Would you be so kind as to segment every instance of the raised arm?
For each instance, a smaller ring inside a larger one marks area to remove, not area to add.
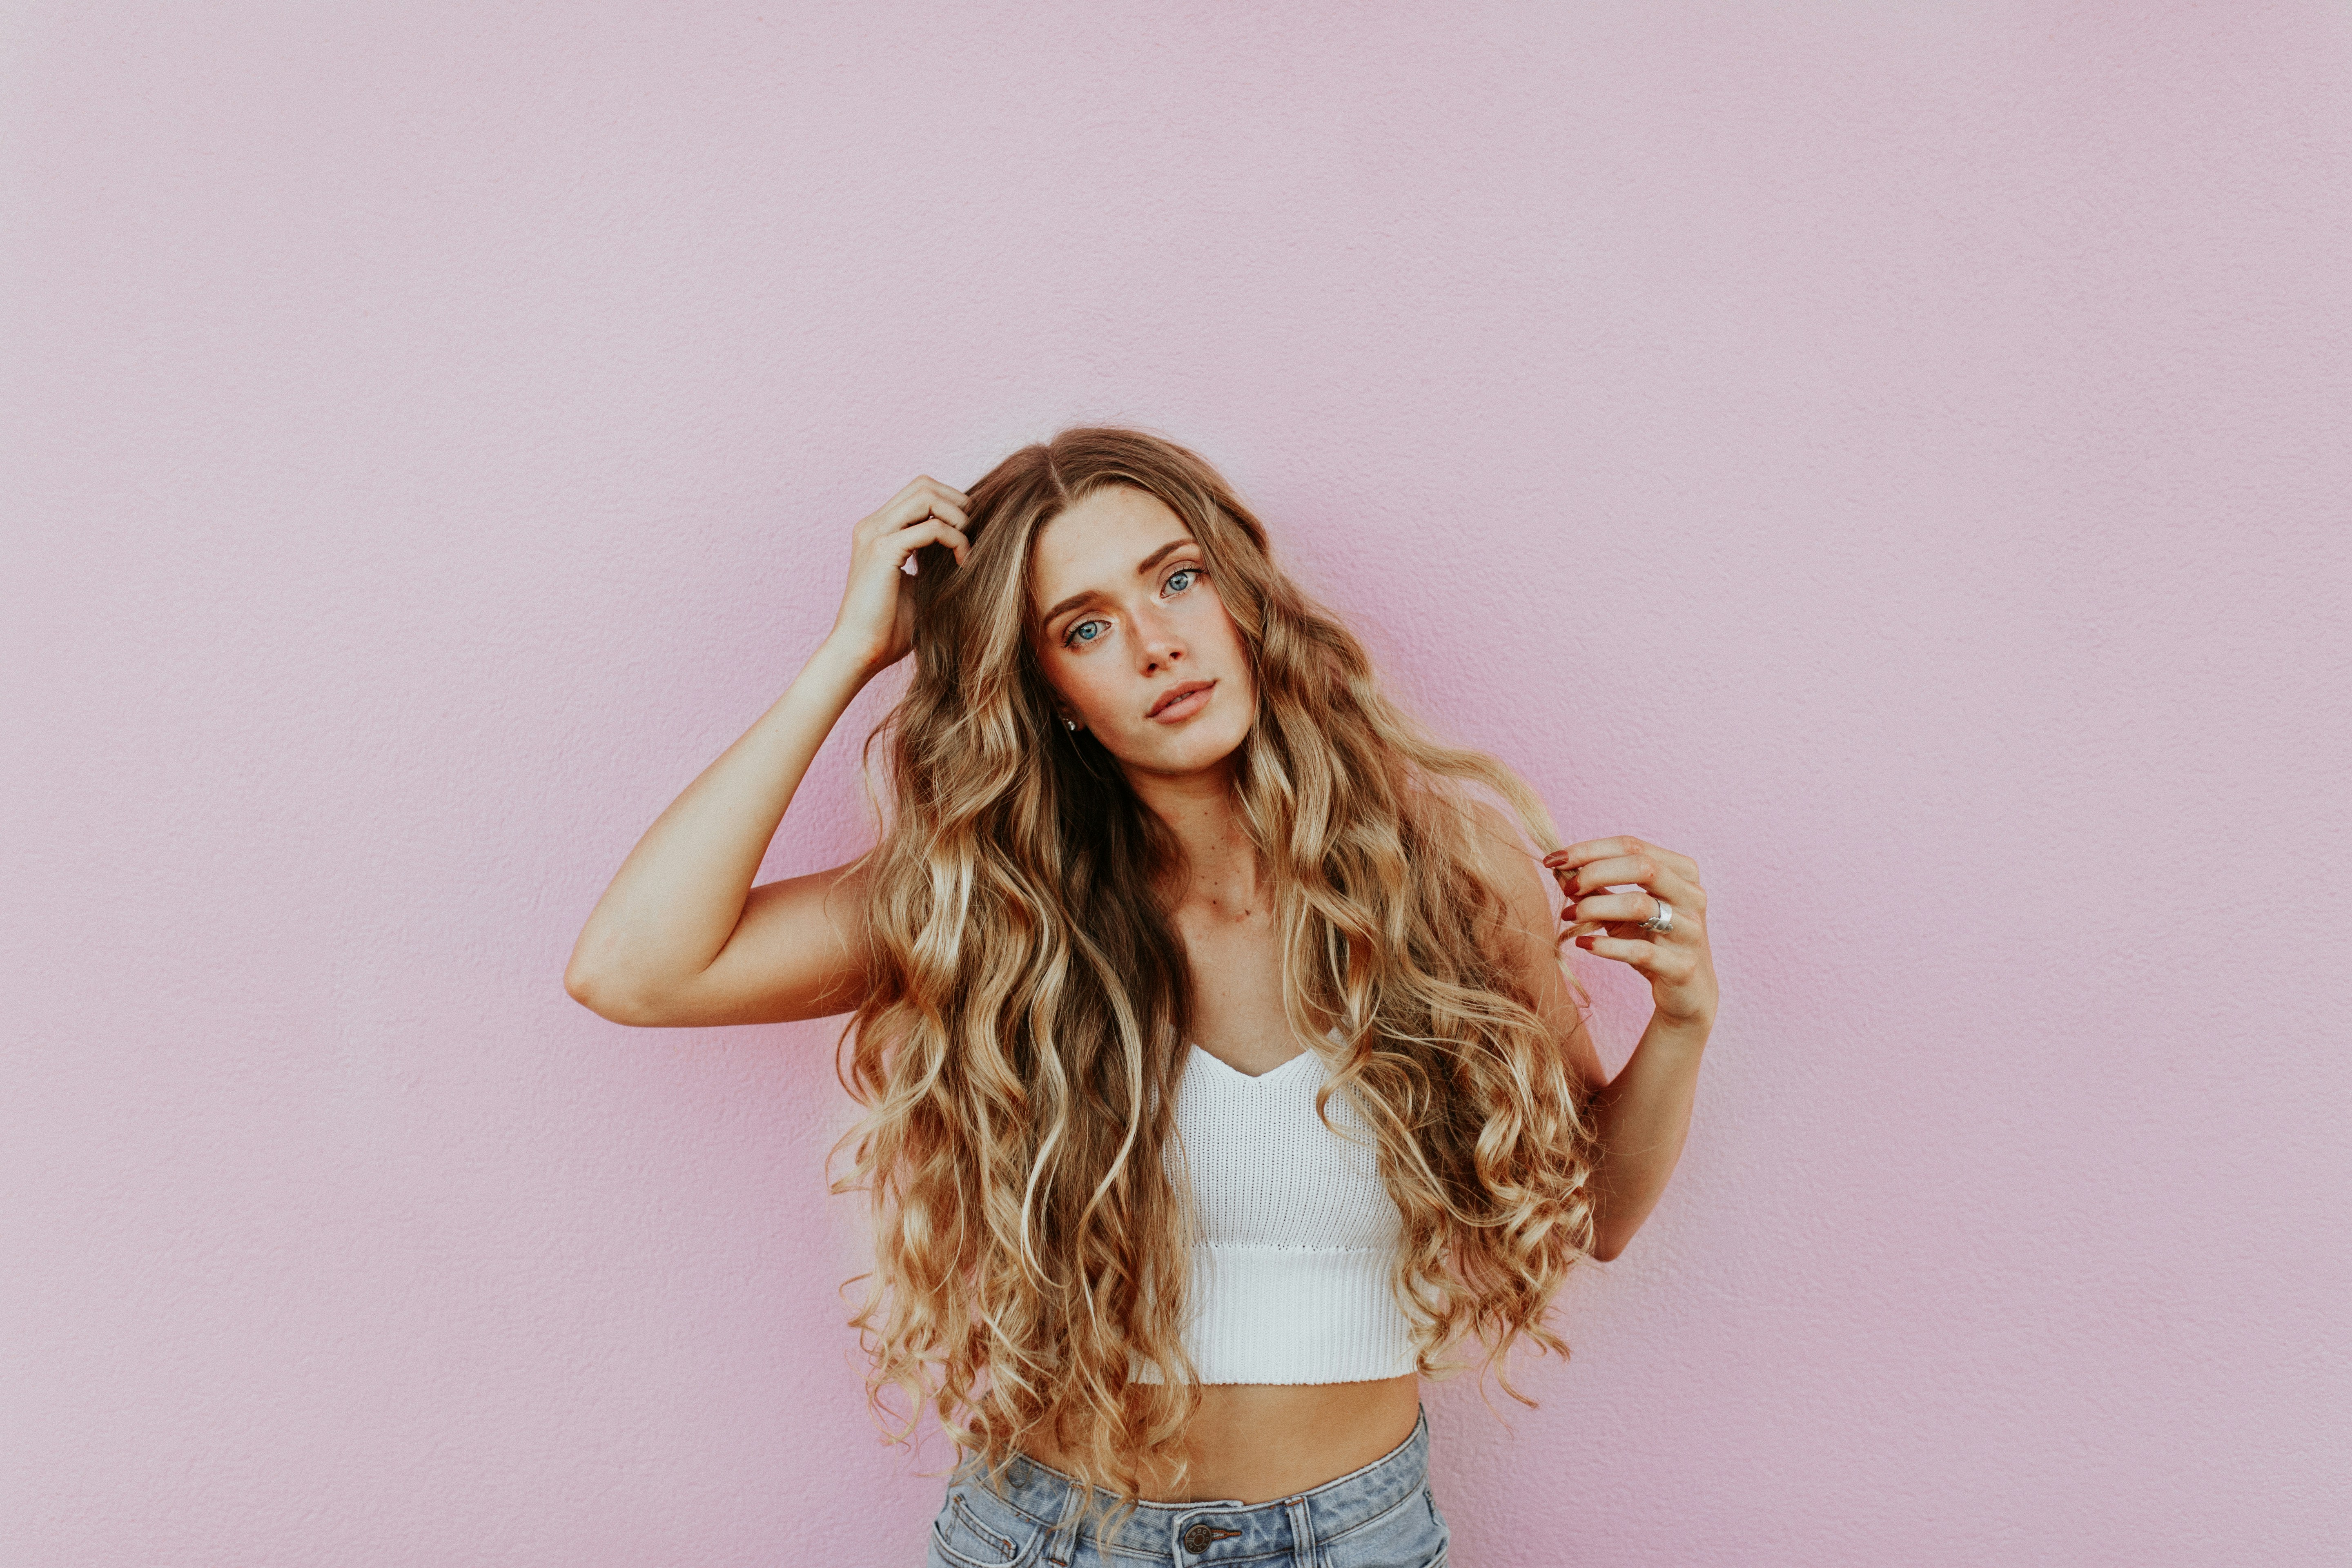
[[[1613,1079],[1608,1079],[1558,963],[1551,907],[1538,864],[1527,856],[1497,811],[1480,814],[1487,826],[1486,868],[1507,908],[1507,942],[1543,1015],[1559,1031],[1572,1068],[1591,1090],[1602,1152],[1592,1182],[1597,1204],[1595,1256],[1606,1261],[1619,1255],[1661,1198],[1685,1143],[1703,1052],[1716,1016],[1717,986],[1703,919],[1706,904],[1695,861],[1629,837],[1593,839],[1555,852],[1543,862],[1560,882],[1570,901],[1562,914],[1586,951],[1629,964],[1652,984],[1655,1010],[1633,1052]],[[1674,905],[1670,933],[1647,932],[1638,923],[1655,915],[1660,898]]]
[[[863,897],[849,864],[753,887],[751,881],[802,779],[832,727],[866,681],[909,651],[912,634],[911,595],[900,592],[905,562],[924,544],[945,544],[961,563],[968,549],[965,494],[923,476],[856,525],[845,601],[831,633],[781,698],[669,805],[632,849],[586,921],[564,974],[566,992],[601,1016],[628,1025],[680,1026],[786,1021],[844,1012],[856,1005],[866,984]]]

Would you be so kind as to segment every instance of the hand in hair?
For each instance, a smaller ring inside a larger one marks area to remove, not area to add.
[[[912,647],[913,603],[902,587],[906,563],[917,550],[934,543],[948,547],[961,566],[971,547],[967,533],[969,496],[928,476],[919,476],[853,529],[853,555],[843,603],[826,642],[868,677],[904,657]]]

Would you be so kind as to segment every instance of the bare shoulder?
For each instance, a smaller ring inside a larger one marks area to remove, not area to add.
[[[1474,798],[1468,801],[1482,878],[1504,903],[1509,923],[1517,933],[1547,939],[1553,922],[1549,879],[1535,853],[1528,847],[1517,824],[1492,803]]]
[[[1504,952],[1542,1016],[1556,1027],[1573,1072],[1594,1089],[1605,1085],[1606,1074],[1560,960],[1552,879],[1512,818],[1489,803],[1473,798],[1470,804],[1482,878],[1500,900],[1499,929],[1494,933],[1498,952]]]
[[[1557,969],[1554,883],[1513,819],[1490,803],[1474,798],[1468,803],[1480,878],[1501,903],[1496,914],[1502,928],[1496,936],[1516,946],[1521,966]]]

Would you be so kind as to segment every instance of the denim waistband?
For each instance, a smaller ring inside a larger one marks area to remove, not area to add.
[[[1097,1533],[1105,1527],[1100,1518],[1076,1521],[1085,1488],[1072,1479],[1026,1456],[1016,1457],[1006,1469],[1001,1499],[1052,1532],[1042,1555],[1046,1563],[1066,1563],[1081,1540],[1101,1553],[1178,1564],[1243,1564],[1258,1558],[1288,1554],[1306,1562],[1312,1548],[1363,1526],[1417,1496],[1426,1483],[1429,1440],[1424,1410],[1409,1436],[1391,1452],[1350,1473],[1286,1499],[1250,1505],[1236,1501],[1139,1502],[1108,1538]],[[969,1460],[958,1473],[977,1479],[976,1467]]]

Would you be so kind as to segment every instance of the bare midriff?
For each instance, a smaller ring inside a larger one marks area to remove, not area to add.
[[[1412,1436],[1419,1413],[1418,1378],[1412,1374],[1379,1381],[1320,1384],[1213,1384],[1203,1387],[1202,1403],[1186,1436],[1190,1471],[1181,1488],[1168,1484],[1164,1477],[1148,1479],[1141,1493],[1147,1500],[1265,1502],[1283,1500],[1350,1473],[1383,1457]],[[1027,1451],[1042,1463],[1068,1474],[1072,1468],[1050,1444],[1033,1443]]]

